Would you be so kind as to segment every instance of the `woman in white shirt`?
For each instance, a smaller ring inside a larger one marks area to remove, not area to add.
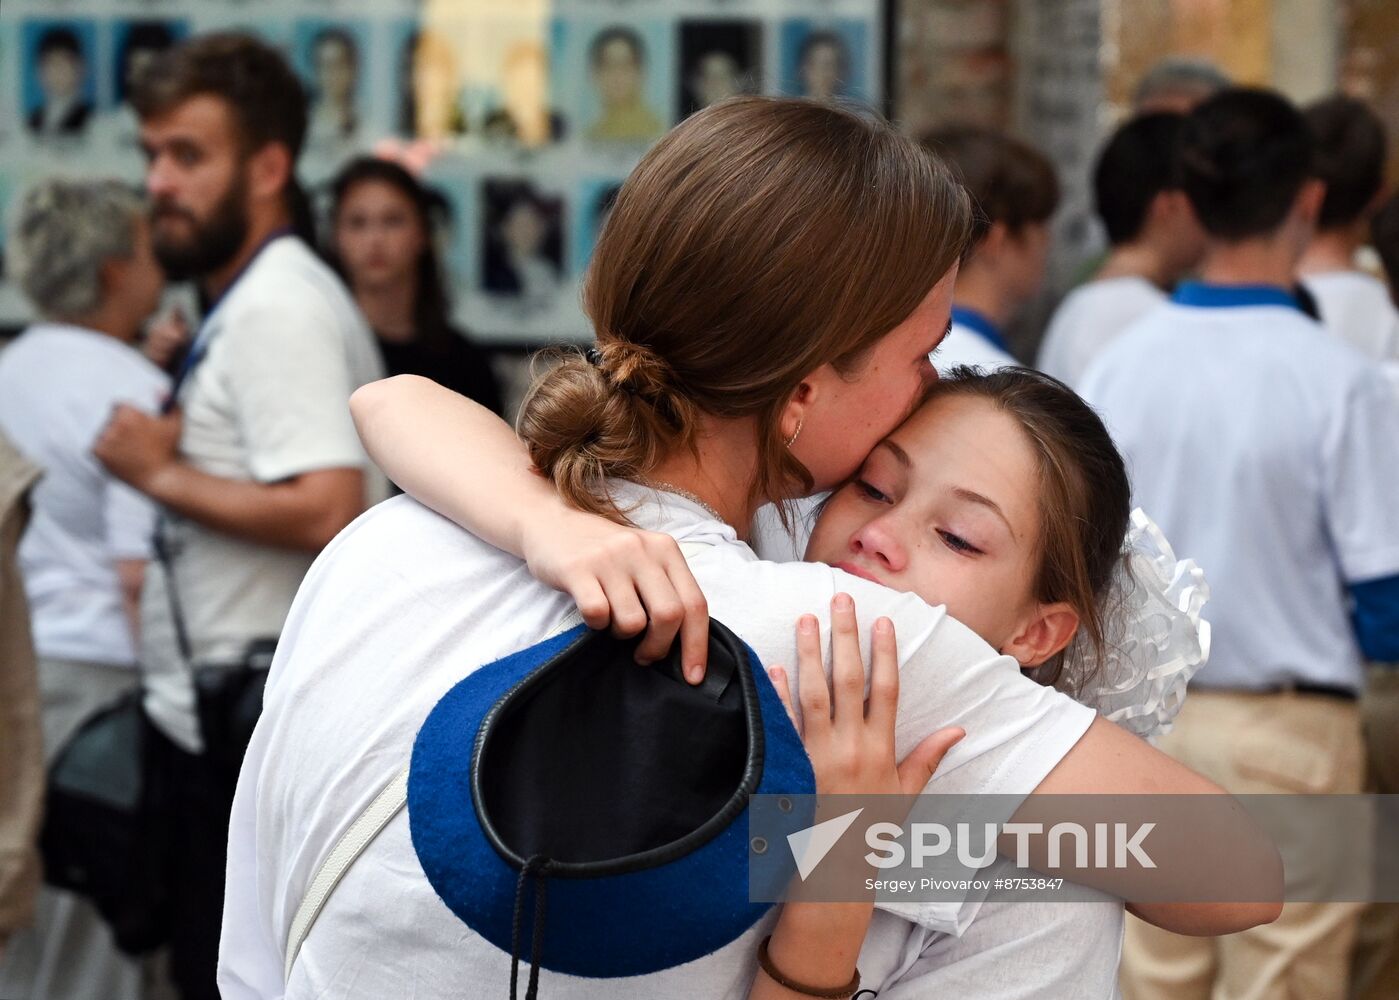
[[[652,149],[623,187],[592,261],[584,298],[600,339],[597,365],[574,354],[537,381],[520,417],[531,455],[453,450],[426,433],[398,456],[408,466],[439,466],[445,497],[471,484],[499,501],[464,533],[405,497],[380,506],[352,525],[321,555],[293,605],[269,680],[264,712],[246,757],[233,812],[219,981],[224,997],[381,996],[410,972],[419,997],[456,995],[461,982],[506,984],[511,959],[446,912],[421,872],[405,822],[392,821],[347,871],[289,969],[284,963],[290,923],[316,870],[368,801],[401,770],[424,714],[466,671],[538,640],[570,612],[568,598],[533,579],[519,558],[521,526],[545,517],[577,529],[570,545],[598,536],[597,520],[561,507],[556,488],[577,508],[614,515],[705,547],[691,564],[702,588],[678,580],[684,598],[729,625],[766,663],[797,662],[791,624],[804,612],[824,616],[836,591],[851,593],[868,623],[887,616],[899,635],[904,691],[893,740],[897,759],[952,722],[967,731],[932,784],[942,791],[999,792],[1018,802],[1031,792],[1216,792],[1210,785],[1056,691],[1036,684],[941,609],[824,565],[762,563],[741,540],[759,505],[836,487],[913,407],[932,375],[927,356],[948,328],[951,285],[966,236],[969,206],[944,167],[884,122],[808,102],[745,97],[696,113]],[[857,907],[786,908],[684,968],[600,984],[546,971],[540,983],[550,996],[733,996],[775,991],[777,983],[756,973],[758,942],[770,931],[769,956],[788,978],[811,984],[848,984],[872,914]],[[592,616],[610,603],[621,623],[642,611],[633,579],[602,579],[578,603]],[[926,924],[956,934],[967,928],[978,902],[962,899],[927,907]],[[1266,851],[1236,856],[1228,839],[1220,849],[1240,869],[1276,870]],[[1252,923],[1272,911],[1266,906],[1237,908],[1222,919]],[[682,647],[693,678],[701,661],[693,629]],[[653,618],[671,621],[684,605],[650,607]],[[532,458],[548,480],[524,474]]]
[[[0,427],[45,474],[33,491],[33,519],[20,548],[20,563],[30,603],[40,677],[45,754],[51,761],[81,722],[137,683],[135,645],[139,595],[155,521],[154,505],[108,474],[90,452],[116,403],[128,403],[154,412],[166,394],[167,378],[132,346],[160,298],[165,279],[152,253],[141,199],[120,183],[47,180],[27,192],[18,204],[10,240],[18,283],[42,316],[0,356]],[[119,953],[95,910],[71,893],[45,890],[34,929],[16,938],[0,974],[0,994],[86,998],[138,996],[140,967]]]

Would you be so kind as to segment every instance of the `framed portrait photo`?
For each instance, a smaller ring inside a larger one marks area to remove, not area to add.
[[[279,48],[302,82],[309,124],[297,174],[324,224],[336,177],[359,156],[390,158],[424,183],[439,209],[435,233],[455,323],[485,345],[512,350],[593,339],[580,295],[599,236],[631,170],[668,130],[709,105],[743,95],[798,95],[888,110],[891,0],[332,0],[2,0],[0,18],[0,202],[19,196],[23,178],[68,168],[140,182],[139,122],[129,100],[132,82],[151,60],[190,37],[214,31],[248,32]],[[29,320],[20,297],[0,279],[0,328],[16,328]]]

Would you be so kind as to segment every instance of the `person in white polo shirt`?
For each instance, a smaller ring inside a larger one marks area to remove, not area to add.
[[[947,162],[971,195],[976,209],[970,250],[962,264],[954,292],[951,330],[931,359],[940,373],[962,364],[989,370],[1018,364],[1006,342],[1005,327],[1040,290],[1043,283],[1050,240],[1049,222],[1059,203],[1060,190],[1052,163],[1033,147],[999,131],[971,125],[955,125],[936,129],[923,138],[922,144]]]
[[[1175,543],[1198,559],[1211,578],[1212,653],[1163,749],[1235,792],[1354,793],[1363,790],[1364,759],[1357,699],[1364,683],[1364,658],[1399,659],[1399,466],[1392,451],[1399,436],[1399,405],[1371,359],[1303,314],[1291,289],[1296,264],[1313,232],[1325,191],[1313,174],[1314,141],[1299,110],[1269,91],[1236,89],[1215,97],[1191,113],[1182,136],[1183,185],[1211,239],[1198,282],[1182,284],[1173,299],[1129,329],[1089,368],[1080,391],[1098,409],[1132,465],[1136,501],[1149,508]],[[1216,940],[1178,937],[1132,922],[1123,964],[1127,1000],[1292,996],[1344,998],[1358,903],[1289,903],[1274,926]]]
[[[153,254],[142,201],[133,190],[115,181],[54,180],[37,183],[17,203],[10,243],[18,283],[42,317],[0,355],[0,430],[44,473],[33,493],[33,519],[19,547],[20,566],[31,609],[31,628],[38,658],[45,760],[52,762],[82,723],[136,685],[138,608],[157,510],[148,499],[106,473],[90,451],[113,406],[122,402],[154,413],[167,392],[169,379],[132,346],[159,300],[165,281]],[[0,996],[60,996],[74,1000],[134,1000],[141,995],[141,966],[118,950],[108,926],[85,899],[65,890],[45,888],[39,898],[34,927],[15,935],[0,966]]]
[[[1318,144],[1318,172],[1327,188],[1316,235],[1298,268],[1303,283],[1316,299],[1323,324],[1378,362],[1399,396],[1399,316],[1385,282],[1359,266],[1359,256],[1371,237],[1371,223],[1384,193],[1387,139],[1384,123],[1367,104],[1354,98],[1338,95],[1310,104],[1305,113]],[[1386,666],[1372,667],[1361,705],[1367,743],[1371,790],[1392,794],[1399,790],[1399,673]],[[1362,918],[1353,967],[1357,1000],[1395,995],[1399,988],[1399,905],[1379,903],[1368,908]]]
[[[1136,117],[1120,127],[1101,152],[1093,176],[1095,205],[1112,249],[1091,280],[1070,292],[1055,311],[1039,350],[1037,367],[1071,386],[1077,385],[1096,354],[1131,324],[1166,300],[1167,291],[1197,266],[1205,249],[1205,235],[1179,183],[1178,142],[1184,119],[1180,114],[1161,112]]]
[[[1383,122],[1363,101],[1344,96],[1333,96],[1307,107],[1306,117],[1316,139],[1318,151],[1317,171],[1327,186],[1316,233],[1297,269],[1305,286],[1316,299],[1324,325],[1385,366],[1386,373],[1399,393],[1399,310],[1395,309],[1384,281],[1358,267],[1357,256],[1369,240],[1371,220],[1384,190],[1387,138]]]
[[[387,489],[360,448],[347,407],[353,389],[383,374],[372,335],[341,282],[292,230],[298,194],[293,169],[306,132],[305,102],[295,75],[278,51],[245,35],[213,33],[164,52],[139,79],[131,97],[140,118],[156,254],[169,272],[196,280],[209,308],[173,389],[176,409],[159,418],[120,408],[96,447],[108,468],[162,505],[156,552],[142,607],[145,709],[168,741],[180,811],[188,819],[171,863],[174,903],[171,972],[185,1000],[219,996],[214,982],[228,816],[238,764],[259,698],[242,698],[280,632],[299,584],[321,547]],[[249,712],[234,714],[229,706],[250,704]]]

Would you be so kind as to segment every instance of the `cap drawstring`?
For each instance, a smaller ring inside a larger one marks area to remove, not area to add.
[[[547,883],[550,860],[542,855],[535,855],[528,859],[521,869],[517,880],[516,895],[513,914],[510,995],[511,1000],[516,1000],[520,945],[526,886],[530,876],[534,876],[536,889],[533,931],[530,958],[530,971],[524,1000],[537,1000],[539,977],[545,927],[545,916],[547,901]]]

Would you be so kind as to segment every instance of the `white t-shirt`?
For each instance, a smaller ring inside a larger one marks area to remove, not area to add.
[[[988,902],[979,909],[976,918],[961,936],[934,932],[877,909],[858,962],[863,988],[875,989],[881,1000],[1118,1000],[1118,982],[1125,918],[1123,905],[1115,900],[1073,902]]]
[[[1380,361],[1395,390],[1399,393],[1399,314],[1383,282],[1361,271],[1337,271],[1306,276],[1303,282],[1316,298],[1324,325],[1344,338],[1374,360]]]
[[[1297,682],[1361,689],[1362,659],[1349,620],[1347,584],[1399,574],[1399,405],[1371,361],[1297,310],[1282,305],[1190,306],[1171,303],[1161,306],[1108,347],[1086,373],[1080,392],[1098,409],[1128,460],[1136,502],[1149,510],[1177,548],[1190,553],[1210,577],[1212,644],[1209,662],[1193,681],[1203,687],[1260,690]]]
[[[372,334],[340,281],[300,240],[287,235],[267,245],[206,321],[207,353],[180,392],[184,420],[180,445],[181,457],[203,472],[226,478],[270,483],[312,471],[352,467],[366,470],[366,503],[374,503],[386,494],[386,484],[363,451],[347,408],[353,389],[384,375]],[[239,658],[251,640],[276,637],[313,553],[247,542],[171,514],[166,527],[181,606],[196,661],[214,662]],[[192,752],[200,748],[190,675],[176,644],[164,568],[153,560],[142,597],[143,655],[147,673],[146,709],[165,733]]]
[[[975,366],[989,372],[1003,367],[1019,365],[1017,360],[971,327],[954,321],[948,334],[929,358],[939,374],[944,374],[956,366]]]
[[[0,427],[22,453],[45,470],[33,493],[33,517],[18,552],[30,606],[35,647],[41,656],[134,667],[135,653],[129,622],[123,607],[117,561],[148,559],[156,510],[148,499],[110,475],[90,452],[116,404],[127,403],[152,413],[158,409],[168,389],[168,378],[133,348],[106,334],[72,326],[43,323],[30,328],[0,355]]]
[[[328,547],[308,574],[286,624],[268,685],[264,709],[243,766],[232,814],[219,984],[227,1000],[282,997],[284,944],[293,914],[327,853],[373,797],[406,765],[417,729],[441,696],[475,667],[535,643],[563,621],[573,606],[567,596],[533,580],[522,561],[493,548],[403,496],[367,512]],[[752,646],[764,663],[795,663],[794,624],[803,612],[828,620],[830,599],[839,589],[853,594],[863,624],[887,614],[896,624],[903,669],[896,747],[900,757],[940,726],[962,724],[968,735],[945,759],[932,789],[1023,796],[1033,790],[1085,732],[1095,713],[1022,677],[1014,660],[1000,656],[938,608],[821,565],[762,563],[730,530],[687,501],[623,485],[623,499],[644,501],[632,516],[639,525],[708,546],[690,560],[713,614]],[[284,994],[292,998],[459,997],[466,983],[482,994],[504,987],[511,957],[471,932],[441,902],[421,871],[402,811],[348,870],[305,941]],[[666,973],[606,982],[544,973],[543,995],[675,998],[744,996],[754,973],[756,944],[771,926],[772,916],[717,953]],[[927,926],[950,932],[964,931],[979,902],[929,904]]]
[[[1103,349],[1129,326],[1167,300],[1166,294],[1146,279],[1133,276],[1122,276],[1088,282],[1072,290],[1063,300],[1053,314],[1039,350],[1037,368],[1074,388],[1078,385],[1090,364]]]

